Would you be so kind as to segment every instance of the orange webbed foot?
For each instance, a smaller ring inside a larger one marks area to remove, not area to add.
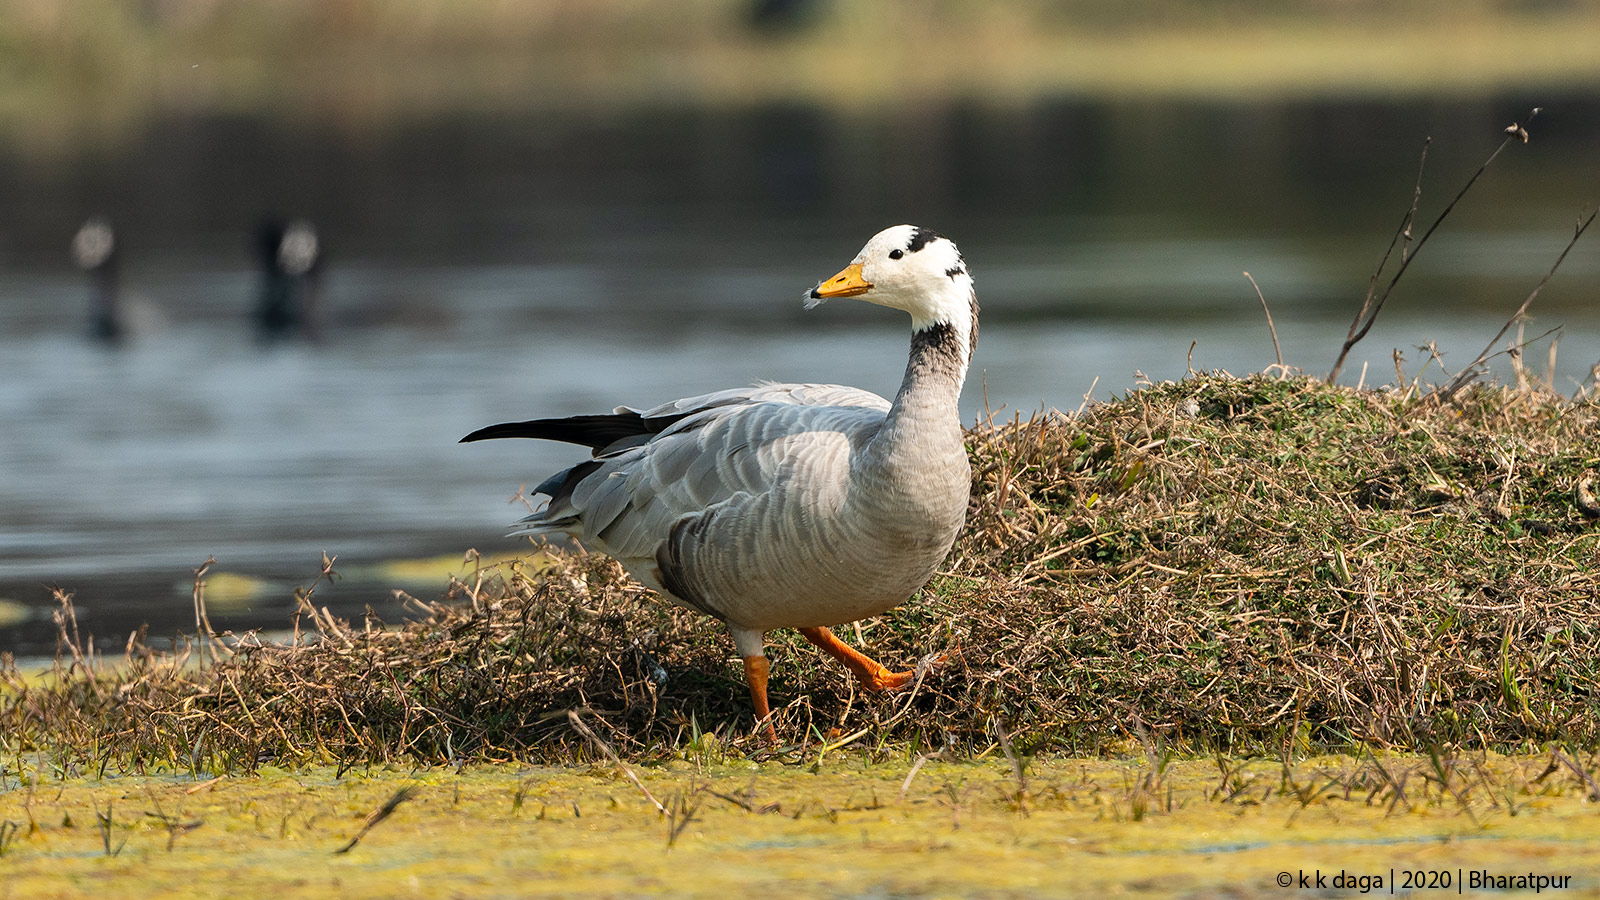
[[[916,671],[891,672],[886,668],[880,666],[881,671],[869,677],[859,677],[858,680],[864,688],[874,691],[891,691],[903,689],[914,681],[916,676]]]
[[[895,672],[847,645],[825,627],[808,627],[798,629],[805,639],[840,661],[853,673],[863,688],[872,691],[885,691],[902,689],[915,681],[919,671],[942,663],[948,654],[942,655],[936,659],[926,659],[914,670]]]

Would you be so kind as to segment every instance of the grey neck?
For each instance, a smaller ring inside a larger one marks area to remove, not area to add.
[[[912,336],[908,364],[901,386],[878,434],[872,442],[874,453],[880,460],[903,454],[902,447],[907,443],[931,443],[930,451],[945,450],[952,446],[961,453],[959,398],[967,367],[968,341],[950,323],[939,323],[915,332]]]

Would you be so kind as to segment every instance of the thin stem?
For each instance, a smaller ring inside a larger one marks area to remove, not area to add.
[[[1507,128],[1505,139],[1468,180],[1408,253],[1403,250],[1400,265],[1382,292],[1374,300],[1369,286],[1369,298],[1358,313],[1328,379],[1331,383],[1337,378],[1353,346],[1366,336],[1395,287],[1425,244],[1487,169],[1508,145],[1517,141],[1526,143],[1528,139],[1527,125],[1542,111],[1536,106],[1526,119]],[[1396,237],[1391,243],[1390,252],[1401,235],[1409,237],[1409,225],[1413,213],[1408,213]],[[1414,213],[1420,192],[1420,179],[1421,169],[1419,165],[1419,181],[1412,208]],[[1378,270],[1380,272],[1389,255],[1387,250]],[[1376,285],[1379,274],[1375,271],[1371,284]],[[1426,146],[1423,157],[1425,162]]]
[[[1254,278],[1249,272],[1245,270],[1244,276],[1249,280],[1259,299],[1266,317],[1276,356],[1276,367],[1282,375],[1284,371],[1283,358],[1275,326],[1262,291]]]
[[[1599,207],[1578,224],[1572,237],[1543,278],[1475,359],[1437,392],[1439,399],[1447,400],[1481,374],[1481,368],[1491,356],[1494,348],[1515,323],[1520,322],[1533,301],[1551,280],[1573,247],[1600,213]]]

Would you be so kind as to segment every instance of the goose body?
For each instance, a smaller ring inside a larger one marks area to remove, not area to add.
[[[745,664],[758,717],[767,718],[764,632],[790,626],[845,663],[869,688],[895,688],[908,681],[841,643],[826,627],[875,615],[903,603],[932,577],[964,524],[970,477],[957,404],[977,332],[977,305],[970,272],[952,241],[925,229],[902,224],[876,234],[847,268],[807,293],[808,308],[835,297],[854,297],[909,312],[914,328],[905,378],[892,402],[865,390],[827,384],[768,384],[707,394],[645,409],[619,407],[611,414],[502,424],[479,430],[462,441],[509,437],[553,439],[590,446],[594,457],[555,474],[535,489],[551,498],[546,507],[517,524],[517,535],[566,534],[585,546],[615,557],[637,580],[673,601],[725,621]]]

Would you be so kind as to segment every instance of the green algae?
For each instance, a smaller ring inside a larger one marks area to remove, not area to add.
[[[31,611],[27,606],[7,597],[0,596],[0,626],[8,626],[17,624],[26,620],[31,616]]]
[[[339,571],[345,581],[363,581],[380,582],[388,586],[401,585],[409,588],[420,587],[432,588],[451,579],[470,581],[488,568],[499,565],[517,564],[537,573],[550,565],[550,556],[544,553],[506,552],[484,555],[471,550],[466,554],[447,554],[429,557],[392,559],[370,566],[343,566]]]
[[[1280,761],[1035,760],[1024,768],[1002,759],[869,763],[851,756],[799,763],[731,761],[707,766],[681,760],[635,769],[643,790],[615,767],[571,768],[499,766],[336,773],[329,768],[214,779],[151,777],[9,783],[0,798],[0,823],[12,823],[0,860],[0,897],[342,896],[701,896],[802,889],[809,895],[856,897],[1171,895],[1281,896],[1280,873],[1349,873],[1388,882],[1409,872],[1573,875],[1564,896],[1593,896],[1600,883],[1600,817],[1582,777],[1542,757],[1482,756],[1438,778],[1438,762],[1420,757],[1312,759],[1285,768]],[[416,793],[340,855],[376,810],[407,785]]]

